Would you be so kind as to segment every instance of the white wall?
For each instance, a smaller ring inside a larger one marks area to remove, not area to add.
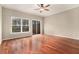
[[[46,17],[45,18],[34,15],[32,15],[21,12],[18,11],[5,8],[2,8],[3,10],[2,9],[3,13],[2,11],[3,16],[2,19],[3,17],[2,24],[3,26],[2,27],[3,31],[2,32],[3,39],[13,38],[27,36],[32,34],[32,30],[31,32],[32,27],[30,25],[30,32],[28,33],[15,34],[11,34],[11,16],[22,17],[26,18],[30,18],[30,23],[32,19],[37,19],[41,20],[42,24],[40,25],[43,26],[44,24],[44,28],[45,29],[41,28],[41,33],[43,30],[45,34],[52,35],[62,36],[66,37],[71,38],[79,39],[79,8],[76,8],[66,11],[53,15]]]
[[[3,40],[7,39],[20,37],[31,36],[32,34],[32,22],[31,24],[32,19],[36,19],[41,21],[41,34],[42,32],[42,21],[43,17],[38,16],[29,14],[28,13],[24,13],[19,11],[14,10],[5,8],[2,8],[3,12],[2,11],[3,15],[3,19],[2,23],[3,27],[2,26],[3,32],[2,31]],[[12,34],[11,31],[11,16],[19,17],[24,18],[29,18],[30,23],[30,27],[29,32],[25,33],[20,33]]]
[[[2,7],[0,5],[0,45],[2,41]]]
[[[50,35],[55,35],[59,36],[63,37],[61,36],[65,37],[77,39],[79,39],[79,8],[76,8],[66,11],[53,15],[49,16],[44,19],[44,24],[45,22],[44,27],[44,33]]]

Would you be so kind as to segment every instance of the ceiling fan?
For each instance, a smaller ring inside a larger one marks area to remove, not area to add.
[[[40,13],[44,11],[49,11],[48,7],[51,6],[49,4],[45,5],[46,4],[37,4],[38,7],[40,7],[34,10],[39,10],[40,12]]]

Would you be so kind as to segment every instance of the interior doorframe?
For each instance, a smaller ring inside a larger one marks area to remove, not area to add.
[[[40,34],[42,34],[42,21],[37,19],[32,19],[31,24],[33,20],[38,21],[40,21]],[[34,28],[32,27],[31,31],[32,31],[32,36],[33,34],[33,33],[32,29]]]

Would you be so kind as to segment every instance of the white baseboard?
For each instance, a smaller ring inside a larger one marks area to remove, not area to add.
[[[2,42],[2,41],[1,39],[0,42],[0,46]]]
[[[73,36],[62,35],[52,34],[54,35],[50,34],[46,34],[46,35],[50,35],[55,36],[64,37],[74,39],[79,40],[79,37]]]
[[[54,35],[57,36],[64,37],[74,39],[79,40],[79,38],[75,37],[66,36],[60,35]]]

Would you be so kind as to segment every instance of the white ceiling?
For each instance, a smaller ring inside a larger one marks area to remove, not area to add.
[[[75,8],[79,6],[79,4],[50,4],[49,9],[51,10],[49,11],[45,11],[41,13],[40,14],[39,10],[33,10],[39,7],[38,6],[34,4],[4,4],[1,6],[8,8],[16,10],[23,12],[24,12],[36,15],[44,17],[52,15],[58,13],[65,11],[70,9]]]

